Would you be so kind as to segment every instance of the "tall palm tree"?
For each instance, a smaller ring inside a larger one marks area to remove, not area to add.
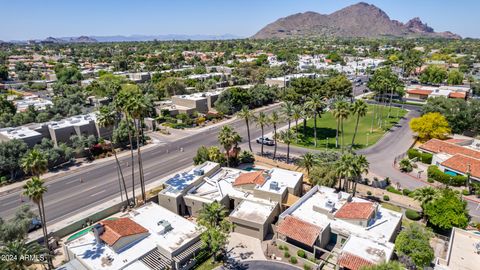
[[[226,153],[227,165],[229,168],[230,166],[230,152],[236,148],[238,147],[238,143],[241,142],[242,138],[241,137],[232,127],[228,126],[223,126],[218,136],[219,143],[224,147]]]
[[[425,187],[417,189],[413,192],[413,198],[421,203],[422,208],[427,204],[433,200],[433,199],[437,198],[439,194],[438,190],[435,189],[431,187]]]
[[[365,156],[363,155],[358,155],[360,156],[355,156],[355,159],[354,163],[356,170],[356,176],[357,177],[353,178],[354,183],[353,184],[353,188],[352,195],[355,197],[357,184],[360,179],[362,174],[368,174],[369,168],[369,163]]]
[[[39,177],[39,176],[47,171],[48,160],[42,152],[36,149],[32,149],[22,158],[21,162],[21,166],[23,170],[27,173],[30,173],[31,175]]]
[[[47,192],[47,188],[43,185],[44,183],[39,177],[35,176],[31,180],[27,181],[23,188],[23,194],[28,197],[38,206],[39,214],[42,224],[42,229],[44,238],[43,239],[46,250],[49,251],[47,225],[46,220],[44,203],[43,199],[43,195]],[[49,269],[53,269],[52,261],[50,257],[47,257]]]
[[[299,168],[304,168],[307,172],[307,176],[310,175],[310,172],[313,167],[318,164],[319,164],[319,160],[313,153],[309,152],[303,154],[297,162],[298,169]]]
[[[46,256],[46,260],[49,257],[48,250],[46,250],[35,242],[29,243],[23,240],[17,240],[5,243],[3,247],[0,248],[0,258],[14,258],[0,261],[0,269],[19,270],[29,270],[31,265],[38,264],[45,264],[45,261],[36,259]],[[28,254],[30,256],[24,256]]]
[[[282,103],[282,112],[285,116],[285,117],[288,122],[288,129],[292,128],[291,127],[291,123],[293,112],[294,103],[291,101],[285,101],[283,105]]]
[[[264,135],[264,129],[267,125],[268,127],[269,121],[268,117],[264,112],[260,112],[255,118],[255,121],[257,124],[261,129],[261,136],[263,139]],[[261,154],[263,157],[264,153],[264,145],[262,142],[261,147]]]
[[[342,188],[342,180],[344,181],[343,186],[344,190],[348,193],[348,181],[350,180],[357,175],[356,170],[354,163],[354,156],[351,152],[346,154],[342,155],[340,159],[336,164],[336,174],[338,178],[339,184],[338,189],[341,190]]]
[[[149,100],[140,90],[129,98],[129,102],[126,106],[126,108],[129,112],[134,122],[136,140],[137,150],[137,155],[139,170],[140,181],[142,196],[142,200],[145,204],[146,200],[146,192],[142,161],[141,153],[141,149],[140,134],[143,138],[143,131],[142,124],[143,118],[147,112],[149,108]]]
[[[313,112],[314,120],[314,146],[317,147],[317,116],[320,115],[325,105],[325,104],[322,99],[322,97],[318,94],[313,94],[312,96],[308,97],[307,98],[305,105],[308,108]]]
[[[303,107],[299,105],[294,105],[292,112],[292,117],[295,122],[295,127],[296,141],[298,144],[298,128],[299,130],[298,123],[299,119],[300,119],[304,116],[303,111]]]
[[[356,121],[354,133],[352,139],[352,147],[353,147],[358,129],[359,122],[360,118],[365,116],[367,114],[368,110],[368,106],[365,101],[361,100],[356,100],[351,108],[352,110],[352,114],[357,116]]]
[[[338,147],[339,134],[339,130],[341,127],[342,139],[342,152],[344,149],[344,134],[343,123],[345,119],[347,119],[350,113],[350,104],[344,101],[337,101],[335,104],[334,110],[332,111],[333,115],[337,120],[336,141],[336,147]]]
[[[280,117],[278,113],[275,111],[273,111],[269,119],[270,124],[273,126],[274,132],[273,136],[274,142],[274,148],[273,159],[277,158],[276,157],[277,147],[277,125],[280,121]]]
[[[113,127],[113,130],[116,129],[118,120],[118,115],[114,108],[107,106],[103,106],[99,108],[99,112],[97,115],[97,121],[100,127]],[[128,193],[125,180],[121,166],[117,156],[116,150],[113,140],[112,142],[112,151],[114,155],[119,175],[120,193],[122,190],[122,183],[124,191],[126,199],[127,207],[129,204]]]
[[[249,126],[250,120],[254,118],[254,115],[248,107],[249,106],[244,106],[237,114],[238,117],[245,120],[246,127],[247,131],[248,143],[250,152],[254,153],[253,152],[251,144],[251,139]]]
[[[312,117],[313,113],[312,112],[306,104],[305,103],[302,107],[303,113],[302,111],[303,117],[303,137],[306,138],[307,136],[307,119]]]
[[[136,88],[132,85],[124,85],[116,97],[116,103],[117,103],[116,107],[120,108],[121,111],[125,117],[125,121],[127,128],[130,148],[131,164],[130,163],[131,169],[132,189],[132,193],[133,205],[137,204],[136,203],[135,188],[135,166],[134,149],[133,138],[131,128],[130,115],[130,111],[128,105]]]
[[[287,144],[287,163],[289,163],[290,159],[290,144],[294,141],[295,137],[295,135],[289,128],[288,130],[282,131],[279,135],[281,140],[286,144]]]

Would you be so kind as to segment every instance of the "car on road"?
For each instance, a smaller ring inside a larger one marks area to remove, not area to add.
[[[35,217],[33,218],[32,219],[28,229],[28,232],[31,232],[36,230],[42,227],[42,223],[41,222],[38,218]]]
[[[269,146],[272,146],[276,143],[273,140],[267,137],[259,137],[261,138],[257,138],[256,141],[257,143]]]

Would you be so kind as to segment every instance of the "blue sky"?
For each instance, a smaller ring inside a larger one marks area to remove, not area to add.
[[[327,14],[359,1],[341,0],[168,0],[44,0],[2,0],[2,9],[0,33],[0,40],[41,39],[51,36],[57,37],[87,35],[126,35],[143,34],[147,35],[164,34],[232,34],[245,37],[252,35],[262,27],[278,18],[299,12],[312,11]],[[372,0],[364,1],[382,8],[393,19],[405,22],[414,17],[419,17],[437,31],[449,30],[465,37],[480,37],[480,18],[478,14],[480,7],[480,0]]]

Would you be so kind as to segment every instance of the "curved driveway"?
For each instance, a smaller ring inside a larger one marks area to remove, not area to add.
[[[216,270],[230,269],[241,270],[251,269],[252,270],[273,270],[271,269],[280,270],[297,270],[301,268],[284,263],[277,262],[273,261],[261,260],[263,261],[245,261],[236,263],[232,265],[218,267]]]

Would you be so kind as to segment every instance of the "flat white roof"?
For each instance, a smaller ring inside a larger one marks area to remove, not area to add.
[[[51,122],[49,123],[49,127],[53,129],[58,129],[71,126],[79,126],[86,125],[90,123],[91,120],[96,121],[96,114],[94,113],[89,113],[91,114],[79,115],[71,117],[58,121]]]
[[[342,251],[348,252],[362,258],[367,260],[375,264],[378,264],[389,261],[392,256],[394,249],[394,244],[389,242],[383,243],[378,243],[366,238],[351,235],[342,248]]]
[[[452,232],[448,253],[447,258],[447,264],[449,269],[456,270],[474,270],[479,269],[480,257],[480,235],[470,231],[466,231],[458,228],[454,228]]]
[[[200,178],[204,178],[204,175],[195,175],[195,171],[203,170],[203,173],[206,174],[210,172],[216,168],[220,164],[213,162],[206,162],[194,168],[187,172],[179,173],[167,180],[165,183],[168,187],[160,192],[161,193],[174,196],[179,196],[181,191],[182,191],[186,188],[191,184]]]
[[[26,127],[18,127],[14,128],[6,128],[0,129],[0,134],[10,139],[25,139],[31,137],[41,136],[42,135],[38,132],[33,130]]]
[[[149,203],[125,215],[149,231],[149,236],[141,240],[125,250],[117,253],[103,242],[97,245],[94,235],[90,232],[66,244],[69,250],[74,253],[76,258],[86,265],[91,269],[106,269],[110,270],[119,269],[150,269],[148,268],[135,268],[142,264],[138,259],[150,251],[158,247],[170,252],[174,251],[188,243],[198,236],[201,232],[195,224],[158,205],[153,203]],[[160,220],[165,220],[170,223],[173,229],[163,234],[159,233],[162,225],[157,225]],[[110,258],[110,262],[109,266],[101,261]]]
[[[266,172],[268,176],[267,176],[266,180],[263,185],[255,187],[257,189],[269,192],[278,193],[283,193],[285,189],[289,188],[293,189],[298,183],[302,178],[303,174],[299,172],[293,171],[278,168],[274,168]],[[278,189],[271,188],[273,182],[278,183]]]
[[[402,214],[397,212],[386,209],[379,205],[377,208],[377,213],[374,219],[365,227],[353,224],[341,219],[330,217],[325,213],[315,210],[315,208],[320,208],[329,212],[333,215],[346,203],[350,195],[344,192],[336,193],[334,189],[321,186],[316,186],[282,214],[284,216],[289,214],[303,220],[323,228],[330,225],[331,229],[344,235],[353,235],[366,237],[378,242],[389,241],[391,237],[395,232],[399,223],[401,222]],[[354,197],[351,202],[370,202],[370,201]]]
[[[261,224],[265,223],[271,214],[275,207],[275,205],[269,205],[251,201],[247,200],[243,200],[237,207],[229,216],[256,223]]]
[[[209,96],[213,96],[218,95],[223,91],[208,91],[210,92],[192,93],[194,94],[182,95],[178,95],[174,97],[185,99],[192,100],[199,100],[204,99]]]

